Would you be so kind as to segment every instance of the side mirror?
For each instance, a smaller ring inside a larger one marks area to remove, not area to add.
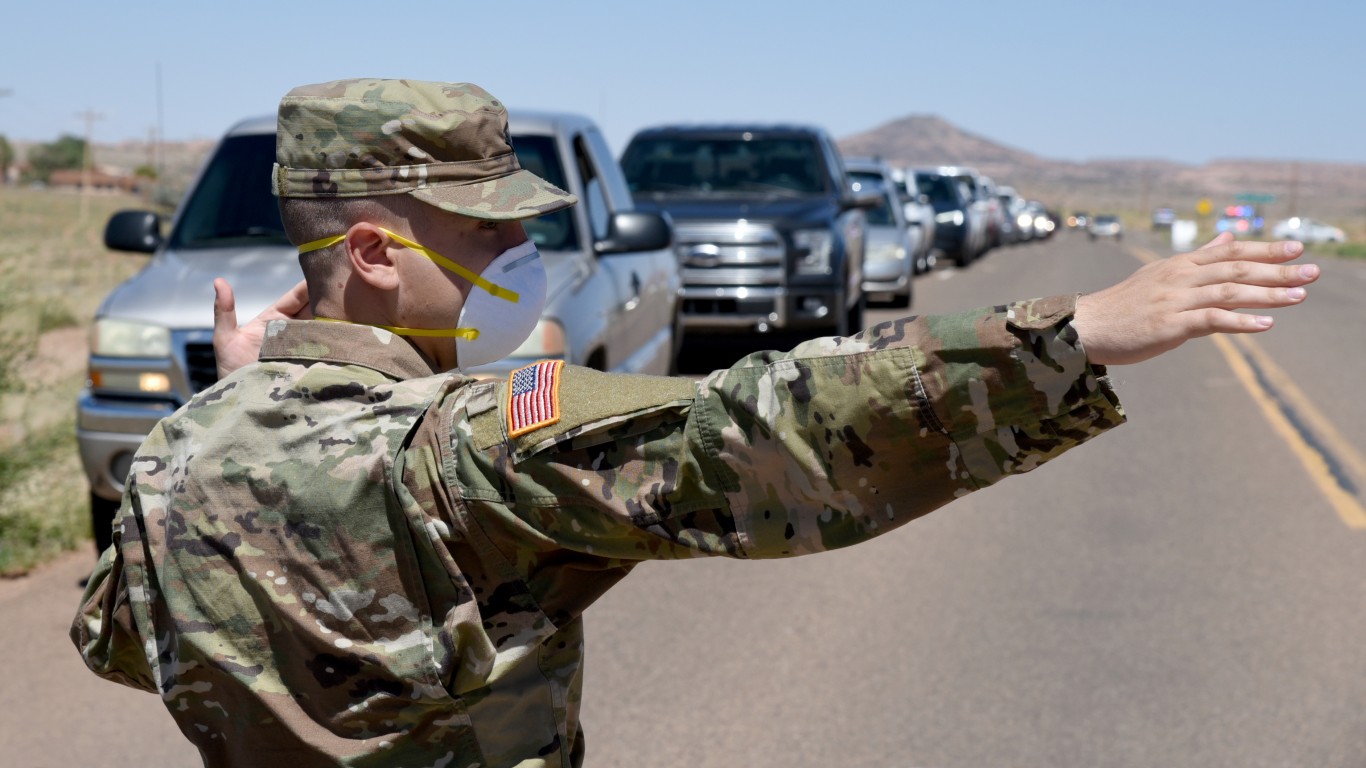
[[[882,190],[865,186],[857,191],[850,191],[842,203],[842,207],[846,209],[858,209],[871,210],[877,208],[886,203],[886,195]]]
[[[105,228],[104,237],[105,247],[114,250],[141,253],[154,253],[162,242],[161,227],[161,218],[158,214],[147,211],[120,211],[111,217]]]
[[[599,254],[651,251],[666,249],[673,243],[673,232],[671,222],[665,215],[647,212],[620,212],[612,215],[608,223],[607,236],[595,243],[595,251]]]

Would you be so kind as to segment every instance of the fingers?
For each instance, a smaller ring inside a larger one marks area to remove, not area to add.
[[[1274,325],[1273,317],[1262,315],[1245,314],[1222,309],[1210,308],[1183,313],[1187,328],[1187,336],[1191,338],[1210,335],[1214,333],[1256,333],[1268,330]]]
[[[1190,308],[1218,308],[1222,309],[1255,308],[1261,309],[1291,306],[1302,302],[1307,294],[1303,287],[1266,287],[1243,285],[1232,283],[1221,283],[1196,289],[1192,292]]]
[[[312,317],[309,307],[309,296],[306,281],[301,280],[275,302],[272,308],[285,317],[300,319],[307,319]]]
[[[1275,263],[1295,258],[1303,253],[1303,245],[1295,241],[1262,242],[1250,241],[1230,241],[1219,244],[1217,238],[1207,246],[1186,255],[1194,264],[1209,264],[1224,261],[1251,261],[1267,263]]]
[[[1318,279],[1320,272],[1319,266],[1313,264],[1291,265],[1273,265],[1247,261],[1218,262],[1198,268],[1195,274],[1194,286],[1204,286],[1225,283],[1233,283],[1271,287],[1283,287],[1304,286]]]
[[[235,310],[235,298],[230,284],[224,278],[215,278],[213,284],[215,293],[214,308],[214,329],[215,335],[234,331],[238,328]]]
[[[1234,241],[1234,237],[1232,233],[1228,232],[1222,232],[1202,247],[1197,250],[1206,250],[1227,244]]]

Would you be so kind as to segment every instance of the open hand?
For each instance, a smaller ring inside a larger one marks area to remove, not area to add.
[[[215,294],[214,309],[214,331],[213,344],[219,378],[223,378],[233,371],[258,359],[266,325],[270,320],[285,319],[307,319],[312,318],[306,283],[301,281],[245,325],[239,327],[236,320],[235,299],[230,285],[224,278],[215,278],[214,283]]]
[[[1284,264],[1303,254],[1303,246],[1295,241],[1263,242],[1236,241],[1226,232],[1202,248],[1145,265],[1125,280],[1109,288],[1079,297],[1073,323],[1091,364],[1114,365],[1140,362],[1170,350],[1193,338],[1218,333],[1254,333],[1267,330],[1274,324],[1270,316],[1240,313],[1233,310],[1285,307],[1304,301],[1304,286],[1319,278],[1318,266]]]

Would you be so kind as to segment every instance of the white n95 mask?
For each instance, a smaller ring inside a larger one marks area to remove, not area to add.
[[[501,294],[475,288],[466,298],[458,321],[459,331],[468,326],[477,332],[472,336],[456,336],[457,366],[464,368],[490,363],[511,354],[531,335],[540,319],[547,298],[547,277],[543,262],[534,243],[529,240],[503,252],[485,267],[480,276],[497,286],[518,295],[512,304]]]
[[[528,240],[501,253],[477,275],[455,262],[416,242],[382,228],[383,232],[400,244],[425,256],[440,266],[470,280],[472,288],[463,305],[456,328],[440,329],[421,329],[396,326],[375,325],[398,335],[412,337],[452,337],[456,339],[457,364],[459,368],[468,368],[496,361],[514,352],[533,332],[544,308],[547,292],[547,278],[543,263],[534,243]],[[344,240],[345,234],[308,242],[298,247],[301,254],[332,246]],[[316,316],[317,321],[351,322]]]

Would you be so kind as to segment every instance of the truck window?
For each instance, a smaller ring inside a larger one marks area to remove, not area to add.
[[[564,190],[571,189],[560,161],[554,137],[541,135],[521,135],[512,137],[513,146],[521,167]],[[571,208],[524,221],[528,235],[539,250],[576,250],[579,246]]]
[[[766,192],[801,195],[826,193],[827,186],[819,148],[814,140],[806,137],[751,138],[737,137],[689,137],[681,136],[637,139],[628,148],[621,164],[632,193],[727,192]]]
[[[875,208],[865,211],[867,225],[894,226],[895,222],[890,207],[887,203],[887,190],[884,178],[880,173],[849,172],[848,176],[851,182],[859,184],[865,189],[877,190],[882,196],[882,202]]]
[[[275,155],[275,135],[271,133],[228,137],[222,142],[210,161],[192,195],[185,203],[170,244],[174,248],[186,250],[221,247],[239,242],[288,244],[281,221],[276,198],[271,193],[271,176]]]
[[[591,153],[587,151],[583,136],[577,136],[574,141],[576,159],[583,184],[585,203],[594,240],[603,240],[607,235],[609,214],[602,184],[593,162]]]

